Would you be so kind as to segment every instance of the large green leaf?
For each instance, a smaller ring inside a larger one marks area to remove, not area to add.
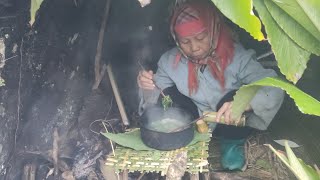
[[[320,31],[320,1],[318,0],[297,0],[298,3],[302,8],[309,18],[319,31]]]
[[[303,49],[298,45],[279,27],[270,14],[267,9],[265,5],[263,0],[255,0],[254,5],[257,10],[262,21],[265,26],[269,42],[274,53],[279,67],[281,72],[285,75],[287,79],[295,83],[300,79],[305,69],[311,53]]]
[[[306,173],[307,173],[308,177],[313,177],[310,179],[315,180],[320,180],[320,174],[318,174],[318,172],[309,165],[305,164],[303,160],[302,162],[302,160],[298,158],[299,161],[303,168]]]
[[[234,99],[232,107],[232,117],[235,119],[237,119],[241,118],[242,114],[244,113],[245,109],[247,106],[251,101],[256,93],[260,88],[260,86],[254,86],[246,85],[248,86],[243,86],[239,89],[234,97]]]
[[[319,2],[318,5],[317,7],[315,3],[315,5],[313,9],[311,6],[310,10],[307,10],[307,12],[298,4],[300,3],[307,3],[310,1],[308,0],[301,0],[304,2],[300,2],[298,3],[297,0],[273,0],[277,5],[287,13],[300,24],[316,38],[319,40],[320,40],[320,31],[315,25],[313,22],[314,21],[320,16],[312,18],[316,18],[312,21],[308,16],[307,13],[312,12],[318,7],[318,12],[319,10]],[[316,1],[320,2],[320,1],[316,0],[314,1]],[[308,6],[306,5],[305,5],[306,7]]]
[[[35,20],[36,13],[38,9],[39,9],[41,4],[43,1],[44,0],[31,0],[31,4],[30,15],[31,18],[29,24],[30,22],[31,27],[32,26]]]
[[[255,39],[259,40],[263,40],[265,38],[264,37],[261,31],[261,25],[260,21],[254,14],[252,10],[252,0],[240,0],[242,1],[236,0],[212,0],[218,9],[227,17],[232,21],[251,34]]]
[[[141,138],[140,133],[140,129],[135,129],[129,132],[115,134],[111,133],[100,133],[109,139],[122,146],[131,148],[137,150],[156,150],[154,149],[149,147],[144,144]],[[204,133],[202,134],[195,131],[194,137],[192,141],[188,144],[188,146],[192,145],[200,141],[209,141],[210,137],[208,134]]]
[[[255,93],[259,87],[264,86],[268,86],[277,87],[282,89],[285,90],[288,95],[294,100],[299,110],[303,113],[307,114],[320,116],[320,102],[315,99],[309,95],[305,93],[292,84],[279,78],[275,77],[268,77],[263,79],[262,79],[251,84],[243,86],[239,89],[234,97],[234,100],[232,108],[232,117],[236,119],[237,119],[241,116],[245,109],[246,105],[248,105],[251,100],[255,95]],[[245,102],[246,104],[243,103]]]
[[[298,179],[305,180],[320,180],[320,177],[317,173],[315,169],[314,169],[310,166],[306,164],[300,159],[297,158],[290,147],[289,148],[288,142],[285,142],[285,146],[287,155],[289,157],[286,157],[286,156],[275,149],[269,144],[266,145],[280,158],[280,159],[294,174]]]
[[[269,0],[264,0],[265,4],[268,10],[272,16],[273,18],[286,34],[294,41],[300,46],[306,50],[317,55],[320,55],[320,41],[319,41],[302,26],[278,6],[276,4]]]
[[[293,170],[290,165],[289,159],[282,153],[273,148],[274,147],[270,144],[264,144],[267,146],[273,151],[284,164],[292,171],[293,171]]]
[[[287,142],[285,142],[285,147],[287,154],[288,159],[291,167],[295,173],[298,178],[301,179],[307,179],[308,175],[309,174],[305,172],[304,169],[300,163],[298,159],[295,155],[292,150],[289,146]]]

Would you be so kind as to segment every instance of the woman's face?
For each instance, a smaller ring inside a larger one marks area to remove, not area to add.
[[[179,40],[180,47],[185,54],[193,59],[202,59],[206,57],[209,52],[210,48],[210,40],[207,30],[196,35],[187,37],[179,38],[178,36],[178,42]]]

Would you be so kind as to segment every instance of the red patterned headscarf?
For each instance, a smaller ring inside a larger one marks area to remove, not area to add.
[[[215,79],[219,81],[222,90],[224,90],[225,83],[224,72],[227,66],[230,64],[234,54],[234,47],[231,32],[225,24],[221,21],[221,17],[217,10],[212,3],[204,0],[193,0],[182,5],[176,8],[172,17],[170,29],[173,37],[179,47],[179,42],[175,36],[184,37],[198,34],[206,30],[210,37],[210,50],[205,59],[193,59],[185,55],[185,54],[180,47],[180,52],[176,56],[176,60],[174,66],[176,66],[181,59],[182,54],[188,59],[188,82],[189,94],[195,93],[198,89],[198,79],[197,74],[200,67],[206,65]]]

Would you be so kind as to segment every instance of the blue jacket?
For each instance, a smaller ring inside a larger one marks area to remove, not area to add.
[[[198,91],[190,95],[189,96],[188,83],[188,72],[187,59],[183,57],[176,67],[173,66],[178,49],[174,48],[163,54],[158,63],[158,69],[154,77],[154,80],[157,86],[162,89],[176,85],[177,89],[183,94],[191,98],[198,108],[200,116],[203,111],[217,111],[216,106],[220,99],[227,93],[232,90],[238,89],[243,85],[248,84],[267,77],[277,76],[273,69],[264,69],[260,63],[256,61],[255,52],[252,50],[246,50],[239,44],[235,44],[234,56],[232,62],[225,70],[225,91],[222,90],[219,83],[212,75],[208,68],[205,68],[203,72],[198,71],[198,80],[199,84]],[[282,90],[274,87],[262,87],[257,93],[250,103],[253,110],[254,114],[247,118],[246,125],[258,129],[263,130],[267,129],[268,126],[281,106],[283,100],[284,94]],[[159,98],[159,91],[155,90],[152,92],[147,93],[141,101],[140,108],[143,108],[146,104],[154,102]]]

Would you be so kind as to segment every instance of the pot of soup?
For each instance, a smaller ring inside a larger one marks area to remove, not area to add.
[[[141,137],[142,141],[148,146],[155,149],[162,150],[171,150],[180,148],[185,146],[189,144],[193,140],[194,134],[194,125],[189,123],[193,121],[193,116],[188,112],[180,108],[176,107],[172,107],[165,110],[159,106],[152,106],[147,108],[143,114],[142,114],[140,123]],[[174,130],[179,129],[178,132]]]

